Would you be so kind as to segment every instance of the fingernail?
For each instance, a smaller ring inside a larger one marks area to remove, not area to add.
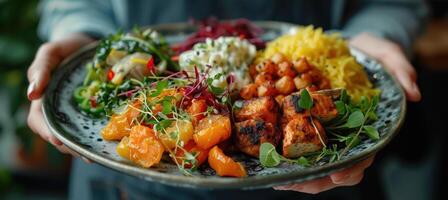
[[[351,178],[351,174],[347,174],[341,177],[335,178],[333,179],[333,183],[338,184],[344,183],[345,181]]]
[[[414,92],[416,97],[418,97],[418,100],[422,99],[421,98],[421,94],[419,88],[416,83],[413,83],[412,88]]]
[[[290,190],[288,186],[277,186],[272,188],[276,189],[274,190],[279,190],[283,191],[286,190]]]
[[[58,146],[62,145],[63,143],[56,138],[52,137],[50,137],[50,141],[53,145]]]
[[[29,100],[33,100],[34,98],[34,93],[36,86],[35,82],[33,80],[33,83],[32,81],[28,87],[27,92],[27,96]]]
[[[81,158],[85,163],[90,164],[92,163],[90,160],[84,157],[81,157]]]

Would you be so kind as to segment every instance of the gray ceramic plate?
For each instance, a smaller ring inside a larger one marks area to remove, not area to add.
[[[102,140],[98,132],[107,123],[106,119],[92,119],[80,113],[72,99],[73,90],[81,84],[86,72],[84,64],[93,57],[96,44],[92,44],[83,48],[65,60],[55,72],[46,92],[43,105],[45,119],[53,134],[68,147],[83,156],[97,163],[124,173],[129,174],[149,180],[167,184],[188,187],[215,188],[263,188],[290,183],[296,183],[319,178],[352,165],[372,155],[390,142],[403,122],[405,114],[406,103],[404,94],[397,81],[387,73],[379,63],[357,50],[351,49],[358,62],[364,66],[375,86],[382,90],[382,94],[378,109],[379,120],[375,124],[380,133],[381,139],[375,142],[368,139],[363,140],[360,145],[348,152],[341,160],[332,163],[322,162],[315,166],[304,168],[297,165],[284,163],[275,168],[263,168],[256,159],[241,155],[233,155],[234,159],[243,162],[247,169],[249,176],[245,178],[226,178],[215,176],[213,170],[206,166],[202,168],[192,176],[185,176],[181,174],[175,165],[167,162],[158,165],[149,169],[139,167],[119,157],[115,151],[117,143]],[[153,27],[161,32],[169,42],[177,42],[182,40],[196,28],[187,24],[166,24]],[[263,39],[270,40],[288,31],[292,24],[276,22],[257,22],[256,24],[264,29]]]

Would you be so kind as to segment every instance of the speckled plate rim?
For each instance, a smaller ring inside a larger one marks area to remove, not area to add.
[[[112,160],[95,153],[71,140],[63,134],[64,130],[53,120],[50,102],[51,95],[45,94],[43,100],[42,108],[44,119],[48,126],[51,133],[67,147],[84,157],[92,161],[120,172],[124,172],[144,179],[170,185],[186,187],[209,189],[228,189],[233,188],[246,189],[265,188],[294,183],[298,183],[323,177],[335,172],[351,166],[374,155],[378,151],[386,146],[396,135],[404,122],[406,111],[406,100],[404,91],[395,78],[386,70],[384,70],[397,86],[402,97],[400,104],[401,108],[397,122],[392,124],[388,132],[378,141],[369,148],[347,158],[320,166],[315,166],[284,174],[278,174],[262,176],[254,176],[242,178],[216,177],[205,177],[187,176],[167,174],[151,170],[146,169]],[[91,50],[99,44],[95,42],[82,48],[64,60],[58,68],[62,68],[87,51]],[[186,26],[185,23],[175,23],[173,24],[164,24],[153,26],[156,29],[177,26]],[[363,54],[371,60],[384,68],[377,60],[366,55],[359,50],[351,47],[352,51]],[[288,25],[287,23],[267,21],[262,21],[255,24],[279,24]],[[47,90],[57,87],[58,82],[54,81],[50,81]],[[57,75],[56,71],[53,75]]]

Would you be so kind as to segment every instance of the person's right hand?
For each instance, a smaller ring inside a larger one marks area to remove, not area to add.
[[[43,118],[41,98],[50,79],[52,70],[60,64],[65,58],[84,45],[93,41],[93,39],[85,35],[77,34],[61,40],[45,43],[39,49],[31,65],[28,70],[27,75],[29,83],[27,94],[28,98],[31,102],[30,110],[27,121],[28,125],[34,133],[38,134],[45,140],[52,144],[60,151],[64,153],[69,153],[78,157],[78,155],[66,147],[53,135],[52,135]]]

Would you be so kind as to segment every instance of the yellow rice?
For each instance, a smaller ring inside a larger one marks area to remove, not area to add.
[[[255,62],[261,62],[262,60],[269,59],[276,53],[282,53],[288,59],[292,61],[299,60],[303,55],[307,58],[309,62],[315,66],[330,80],[332,88],[345,88],[350,95],[356,100],[363,96],[370,97],[379,94],[379,90],[374,88],[362,66],[355,61],[354,57],[350,54],[347,42],[341,38],[339,34],[325,34],[321,28],[315,29],[311,26],[300,27],[292,34],[286,34],[268,43],[266,49],[258,54]]]

